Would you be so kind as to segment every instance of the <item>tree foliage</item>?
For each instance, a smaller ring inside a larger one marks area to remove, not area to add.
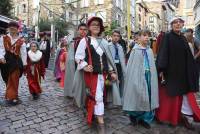
[[[68,24],[66,21],[58,19],[56,19],[54,20],[55,28],[58,32],[58,37],[60,38],[67,35],[68,34],[67,30]]]
[[[40,19],[38,26],[40,31],[42,32],[43,31],[51,31],[51,21],[50,21],[46,19]]]
[[[3,15],[7,17],[12,17],[12,11],[13,7],[12,2],[11,0],[0,0],[0,15]]]
[[[51,24],[54,24],[55,26],[55,30],[59,31],[58,32],[58,37],[60,38],[66,36],[68,34],[67,29],[68,23],[63,20],[57,19],[51,21],[46,19],[40,19],[39,24],[39,28],[40,32],[47,31],[51,31]]]
[[[112,35],[112,31],[118,27],[119,26],[117,22],[118,21],[113,21],[110,26],[109,26],[106,28],[104,33],[106,34],[104,35]]]

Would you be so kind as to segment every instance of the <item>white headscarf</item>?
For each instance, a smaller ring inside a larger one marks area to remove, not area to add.
[[[178,16],[173,17],[170,21],[170,25],[171,24],[176,20],[180,20],[184,22],[183,23],[185,22],[183,18],[182,20],[182,17]]]

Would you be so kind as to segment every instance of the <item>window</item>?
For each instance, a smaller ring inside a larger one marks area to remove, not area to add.
[[[67,4],[71,3],[72,6],[76,8],[77,8],[78,1],[77,3],[76,1],[78,0],[62,0],[63,2]]]
[[[194,16],[187,16],[185,20],[186,20],[186,25],[192,25],[194,21],[192,20],[194,20],[193,17]]]
[[[149,29],[150,31],[154,31],[154,25],[149,25]]]
[[[116,0],[116,6],[120,8],[121,6],[121,0]]]
[[[48,10],[48,16],[49,18],[53,17],[53,13],[52,12]]]
[[[97,5],[104,4],[104,0],[95,0],[95,5]]]
[[[139,6],[139,10],[141,13],[141,8]]]
[[[15,11],[15,16],[18,16],[19,14],[19,6],[16,6]]]
[[[118,14],[117,17],[117,22],[120,27],[121,25],[121,15]]]
[[[141,24],[139,24],[139,30],[141,30]]]
[[[90,12],[92,13],[88,13],[88,17],[90,17],[88,18],[96,16],[96,13],[94,12]]]
[[[139,21],[141,21],[141,15],[139,13]]]
[[[26,13],[26,4],[22,4],[22,12],[25,13]]]
[[[103,21],[104,22],[106,22],[106,11],[100,11],[96,13],[96,16],[101,18]]]
[[[88,13],[84,13],[82,16],[83,19],[85,23],[87,22],[88,18]]]
[[[69,12],[69,19],[72,20],[73,18],[73,13],[71,12]]]
[[[185,8],[193,8],[193,7],[194,3],[193,5],[194,1],[195,0],[186,0],[185,3]]]
[[[116,6],[122,10],[123,10],[123,0],[116,0]]]
[[[149,23],[154,23],[154,18],[155,17],[151,16],[149,18]]]
[[[33,8],[37,8],[39,5],[40,0],[33,0],[33,4],[32,2],[33,6]]]
[[[81,6],[82,8],[87,7],[89,7],[89,0],[82,0],[81,2]]]
[[[121,2],[120,9],[123,10],[123,4],[124,4],[123,0],[121,0]]]

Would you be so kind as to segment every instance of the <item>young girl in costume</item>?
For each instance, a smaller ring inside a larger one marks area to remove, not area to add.
[[[157,73],[154,60],[154,55],[152,49],[148,46],[149,38],[149,32],[146,30],[141,30],[138,34],[138,40],[134,47],[133,47],[127,66],[127,72],[125,82],[125,84],[123,102],[123,110],[127,112],[133,125],[139,124],[146,128],[150,129],[150,123],[153,121],[154,117],[154,110],[159,106],[158,101],[158,86]]]
[[[45,72],[45,66],[43,58],[43,54],[42,53],[39,49],[38,44],[37,42],[31,42],[30,45],[30,50],[28,52],[27,64],[26,71],[27,77],[29,88],[29,90],[32,95],[34,100],[37,100],[39,96],[39,95],[42,91],[41,86],[41,78],[45,79],[44,78]]]

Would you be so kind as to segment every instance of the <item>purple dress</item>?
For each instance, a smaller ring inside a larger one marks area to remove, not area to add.
[[[57,80],[60,80],[61,78],[62,70],[61,72],[60,65],[60,56],[64,53],[64,49],[60,49],[59,51],[58,49],[57,55],[55,61],[54,75]]]

